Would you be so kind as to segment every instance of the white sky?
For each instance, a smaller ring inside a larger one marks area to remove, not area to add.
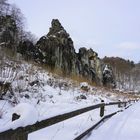
[[[132,60],[136,62],[140,61],[140,0],[58,0],[9,0],[10,3],[15,3],[21,10],[27,20],[27,26],[29,31],[30,31],[40,38],[43,35],[47,34],[51,25],[51,19],[55,18],[59,19],[62,25],[71,36],[74,42],[75,48],[85,47],[89,48],[93,48],[94,51],[97,51],[100,57],[109,56],[117,56]]]

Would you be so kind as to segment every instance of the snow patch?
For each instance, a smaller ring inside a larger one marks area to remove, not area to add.
[[[14,113],[18,114],[19,116],[20,114],[20,118],[12,122],[12,119],[10,123],[9,121],[9,124],[6,125],[2,128],[0,128],[0,132],[2,132],[8,129],[15,129],[19,127],[24,127],[28,125],[31,125],[37,122],[38,120],[38,113],[36,109],[33,105],[26,103],[21,103],[19,104],[14,108],[12,112],[13,112],[11,115]]]

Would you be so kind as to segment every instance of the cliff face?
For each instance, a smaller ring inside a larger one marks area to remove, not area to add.
[[[57,19],[53,19],[51,25],[51,27],[48,34],[47,35],[40,38],[36,45],[36,47],[42,55],[40,60],[41,62],[46,64],[52,68],[57,68],[61,69],[63,73],[67,75],[74,74],[76,75],[85,77],[90,80],[93,81],[98,84],[101,85],[103,84],[103,80],[104,76],[103,71],[105,67],[105,66],[102,62],[98,56],[98,54],[91,49],[87,50],[86,48],[80,48],[78,53],[76,53],[74,47],[73,42],[69,35],[58,20]]]
[[[85,77],[86,77],[92,81],[93,81],[99,84],[102,84],[102,67],[103,65],[101,61],[98,57],[98,54],[91,49],[87,50],[86,48],[80,48],[79,51],[78,55],[77,53],[78,57],[78,65],[77,65],[79,72],[79,74]]]
[[[67,74],[74,73],[76,70],[75,65],[76,59],[76,55],[75,50],[73,44],[73,42],[69,35],[61,25],[59,21],[57,20],[52,20],[52,26],[50,29],[49,33],[45,36],[41,37],[39,41],[37,42],[36,47],[39,49],[43,56],[42,62],[46,63],[47,64],[52,68],[59,68],[63,70],[63,73]]]

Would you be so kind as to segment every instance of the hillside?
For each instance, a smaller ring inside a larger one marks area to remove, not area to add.
[[[12,122],[11,118],[13,113],[17,111],[17,107],[23,103],[25,103],[34,107],[38,114],[35,121],[39,121],[56,115],[65,113],[74,110],[91,105],[99,103],[103,100],[106,102],[117,101],[125,101],[139,98],[139,96],[135,96],[130,94],[119,94],[109,91],[105,90],[104,88],[100,88],[88,85],[88,83],[78,82],[72,80],[68,78],[60,77],[59,75],[53,74],[38,66],[33,64],[28,63],[24,61],[13,61],[6,59],[2,61],[1,66],[2,64],[1,70],[0,81],[5,83],[3,87],[1,85],[1,92],[0,109],[1,107],[0,114],[1,117],[0,122],[0,131],[6,130],[10,128],[16,128],[20,126],[26,125],[31,123],[29,115],[26,114],[19,124],[19,122]],[[20,112],[20,115],[24,114],[24,110],[27,111],[29,110],[24,107]],[[116,108],[109,108],[108,112],[118,109]],[[8,82],[10,86],[6,86]],[[88,117],[90,114],[85,115]],[[22,105],[26,106],[25,104]],[[90,119],[89,122],[90,125]]]
[[[59,70],[62,75],[69,76],[75,76],[82,77],[89,81],[94,83],[97,85],[101,85],[107,86],[111,88],[115,86],[114,76],[112,70],[108,68],[98,56],[98,54],[94,51],[92,49],[80,48],[78,53],[75,52],[75,50],[72,38],[70,36],[61,24],[58,19],[52,19],[51,26],[47,35],[43,36],[35,43],[35,39],[33,35],[29,32],[24,29],[24,19],[22,14],[19,8],[14,5],[10,5],[6,0],[3,0],[0,4],[0,10],[1,8],[0,17],[0,49],[3,49],[10,53],[7,54],[15,57],[19,56],[27,61],[31,60],[46,66],[53,70]]]
[[[34,45],[30,40],[26,39],[19,41],[18,40],[19,44],[12,43],[11,40],[15,41],[16,43],[17,37],[16,40],[12,39],[9,37],[5,38],[5,33],[9,32],[13,38],[11,31],[11,26],[13,27],[14,25],[10,23],[12,22],[7,21],[10,26],[8,29],[7,28],[7,24],[3,23],[5,25],[1,26],[1,30],[4,30],[5,28],[8,30],[1,33],[1,41],[0,46],[3,50],[3,48],[8,48],[12,50],[13,54],[17,55],[17,53],[20,53],[25,60],[31,60],[46,66],[50,67],[51,70],[56,69],[60,71],[62,75],[69,76],[76,76],[83,77],[88,80],[98,85],[102,85],[110,87],[115,87],[114,75],[111,69],[103,63],[103,61],[99,58],[97,53],[92,50],[93,49],[80,48],[78,53],[75,52],[75,50],[72,39],[71,39],[69,34],[66,31],[61,24],[58,19],[53,19],[51,23],[51,27],[49,33],[45,36],[41,37],[38,42]],[[3,17],[8,20],[6,15],[6,17]],[[9,40],[5,40],[3,39],[8,39]],[[11,20],[11,15],[10,18]]]
[[[139,88],[140,79],[139,74],[139,66],[132,61],[117,57],[112,57],[110,58],[106,57],[102,59],[98,57],[98,53],[92,49],[88,49],[85,47],[80,48],[78,53],[76,53],[74,44],[71,36],[65,29],[58,19],[53,19],[51,23],[51,27],[49,28],[49,32],[38,40],[35,39],[34,35],[24,29],[24,17],[19,8],[14,5],[9,4],[7,0],[3,0],[0,4],[0,37],[1,61],[4,57],[8,58],[15,57],[15,61],[20,59],[33,62],[34,63],[42,65],[42,67],[46,67],[60,75],[65,77],[69,77],[77,79],[83,79],[94,85],[99,86],[103,86],[109,88],[115,88],[122,91],[131,92],[135,92],[139,93],[140,89]],[[3,49],[6,53],[2,53]]]
[[[115,77],[117,85],[117,88],[121,90],[126,90],[127,92],[131,91],[129,92],[139,92],[140,90],[139,86],[140,84],[140,68],[139,64],[140,63],[136,64],[132,61],[123,59],[124,58],[114,57],[104,57],[103,59],[104,63],[108,64],[109,65],[113,68],[113,70]]]
[[[10,4],[8,0],[0,0],[0,140],[47,140],[73,140],[84,132],[92,128],[96,128],[93,133],[90,131],[85,139],[96,139],[115,140],[115,138],[118,140],[128,140],[130,135],[131,140],[139,139],[138,126],[139,122],[139,107],[140,103],[136,103],[136,102],[140,100],[140,63],[136,64],[133,61],[124,59],[119,57],[108,57],[100,58],[95,50],[94,45],[89,49],[87,49],[83,42],[77,53],[75,50],[76,47],[73,41],[73,36],[69,34],[58,19],[52,19],[48,33],[46,33],[38,38],[29,31],[26,30],[25,18],[20,9],[14,4]],[[126,48],[122,45],[128,44],[127,48],[131,50],[132,44],[137,50],[137,44],[129,43],[123,43],[119,46]],[[85,30],[92,40],[94,43],[94,36],[88,32],[95,32],[90,29],[89,31],[87,26]],[[58,6],[55,1],[56,8],[53,4],[53,12]],[[20,1],[29,5],[30,1]],[[51,13],[47,13],[43,18],[45,18]],[[102,47],[103,52],[108,49],[106,48]],[[29,6],[34,6],[37,1],[33,1],[33,5]],[[32,7],[30,7],[28,11],[32,12]],[[77,26],[80,26],[81,22],[80,20]],[[36,27],[40,30],[40,24]],[[69,7],[71,12],[74,9]],[[39,12],[40,8],[35,10]],[[63,24],[63,18],[60,18]],[[131,107],[135,102],[136,105]],[[114,41],[110,37],[109,40]],[[66,8],[61,8],[60,11]],[[109,42],[106,40],[102,42]],[[106,122],[109,118],[110,120]],[[106,35],[105,33],[104,40]]]

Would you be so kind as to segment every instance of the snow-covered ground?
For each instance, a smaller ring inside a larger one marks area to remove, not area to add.
[[[117,100],[126,101],[132,99],[133,96],[123,95],[114,93],[98,87],[91,86],[86,83],[82,83],[73,81],[67,78],[63,78],[57,75],[49,73],[46,70],[32,64],[6,61],[0,71],[0,81],[7,81],[11,82],[11,84],[14,94],[11,98],[8,92],[4,97],[3,96],[4,100],[0,100],[0,132],[4,131],[11,128],[14,129],[20,126],[24,126],[35,123],[36,121],[40,121],[48,118],[54,116],[72,111],[81,108],[100,103],[102,99],[106,102],[119,101]],[[51,126],[36,132],[29,135],[28,140],[71,140],[88,128],[101,119],[99,116],[99,111],[98,109],[88,112],[73,118]],[[118,106],[111,106],[106,108],[105,114],[108,114],[117,110],[118,110]],[[12,113],[16,113],[22,116],[18,121],[12,122]],[[86,86],[83,89],[82,86]],[[33,116],[35,118],[32,120]]]
[[[98,122],[101,118],[99,114],[99,109],[97,109],[93,111],[90,111],[87,113],[82,114],[73,118],[67,120],[56,124],[51,126],[38,131],[30,134],[28,136],[28,140],[47,140],[45,139],[52,140],[72,140],[82,133],[83,132],[89,128],[94,124]],[[106,107],[105,115],[110,114],[108,113],[114,112],[118,110],[119,110],[117,106],[109,106],[111,107]]]
[[[140,125],[140,102],[138,102],[123,112],[118,114],[114,116],[103,124],[102,126],[92,132],[93,133],[89,136],[90,137],[85,139],[87,140],[106,140],[139,140],[140,138],[140,129],[139,131]]]

